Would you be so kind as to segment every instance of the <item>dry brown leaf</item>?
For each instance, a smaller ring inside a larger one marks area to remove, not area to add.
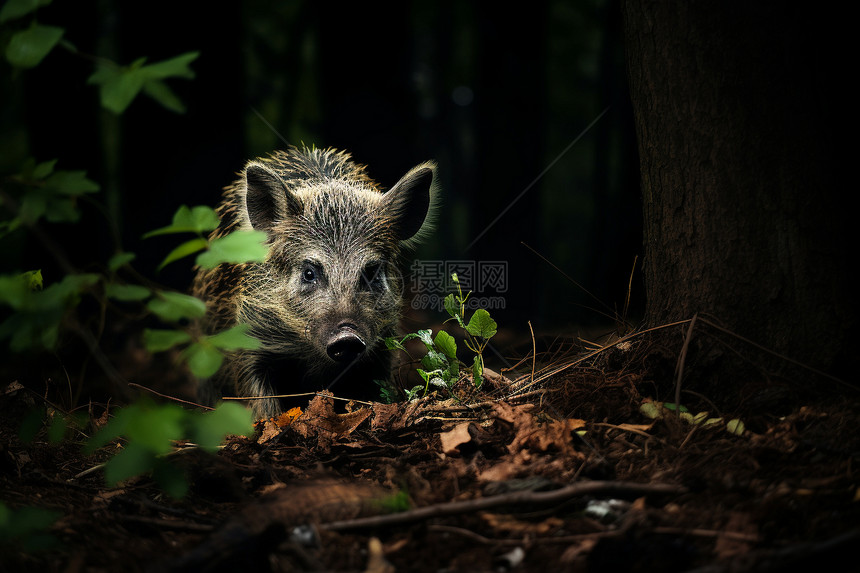
[[[372,407],[373,417],[371,420],[371,431],[380,431],[391,430],[403,425],[403,418],[402,414],[404,410],[403,404],[390,404],[374,403]]]
[[[280,434],[281,429],[274,420],[271,419],[267,420],[263,420],[260,422],[263,426],[261,434],[257,441],[258,444],[262,444],[267,442]]]
[[[301,436],[307,438],[313,437],[317,438],[319,446],[324,449],[328,449],[334,441],[348,436],[360,425],[371,416],[374,411],[370,408],[362,408],[356,411],[343,414],[339,414],[334,411],[333,401],[330,396],[317,395],[309,404],[305,412],[295,419],[289,427],[295,431]]]
[[[584,427],[586,421],[579,419],[554,420],[549,422],[540,422],[530,415],[526,418],[520,418],[520,423],[515,425],[517,434],[513,441],[509,444],[508,449],[512,454],[525,449],[530,449],[545,452],[551,450],[556,450],[568,455],[577,455],[572,443],[572,433]]]
[[[449,431],[440,433],[442,452],[448,455],[459,454],[458,448],[459,446],[472,440],[469,428],[472,422],[464,422],[457,425]]]

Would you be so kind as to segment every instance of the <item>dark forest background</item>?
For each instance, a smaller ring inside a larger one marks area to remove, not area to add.
[[[612,323],[604,314],[623,309],[634,259],[642,260],[638,159],[625,74],[620,12],[616,2],[601,0],[574,2],[537,0],[523,10],[502,10],[497,4],[418,1],[395,3],[373,12],[361,3],[267,2],[220,3],[82,0],[55,3],[39,11],[39,22],[66,27],[66,38],[83,53],[107,57],[123,65],[145,55],[150,63],[198,50],[193,80],[173,79],[168,82],[188,108],[186,114],[174,114],[147,97],[138,97],[120,118],[100,108],[96,88],[85,84],[94,67],[88,59],[57,48],[34,70],[3,74],[0,169],[10,173],[29,155],[40,161],[59,158],[58,169],[83,169],[103,187],[100,196],[126,250],[138,253],[138,268],[149,275],[176,240],[140,238],[144,232],[165,225],[179,205],[214,204],[246,160],[292,143],[347,149],[387,188],[415,164],[432,158],[438,162],[444,204],[434,239],[414,255],[425,260],[508,261],[507,309],[492,311],[501,326],[527,332],[527,319],[540,331],[575,335],[578,328]],[[79,266],[107,259],[116,247],[102,213],[89,208],[82,223],[57,227],[53,231]],[[52,263],[22,236],[17,247],[3,254],[4,268],[41,268],[50,282]],[[157,276],[167,285],[184,290],[191,278],[190,264],[173,263]],[[632,284],[631,315],[641,313],[644,295],[638,271]],[[602,308],[588,292],[607,304]]]

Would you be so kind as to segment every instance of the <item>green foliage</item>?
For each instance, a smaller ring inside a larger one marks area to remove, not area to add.
[[[417,386],[406,391],[407,399],[413,399],[421,394],[426,395],[431,386],[451,392],[455,384],[459,381],[461,365],[457,357],[457,344],[455,338],[445,331],[439,331],[434,338],[430,329],[408,334],[399,340],[390,336],[385,339],[386,349],[407,351],[405,342],[418,338],[426,348],[426,353],[421,360],[421,367],[415,370],[425,382],[424,386]],[[484,367],[482,353],[491,338],[497,331],[497,324],[483,308],[476,311],[466,323],[465,303],[470,293],[463,297],[457,275],[453,273],[452,278],[458,289],[458,294],[449,294],[444,300],[444,307],[450,316],[449,320],[456,320],[465,333],[465,344],[475,355],[473,364],[471,368],[473,383],[477,388],[482,384]],[[384,383],[377,381],[381,388],[382,398],[391,402],[392,392]]]
[[[140,58],[127,66],[119,66],[111,62],[103,62],[87,80],[88,84],[99,86],[100,100],[103,107],[117,114],[122,113],[141,91],[169,110],[179,113],[184,113],[185,107],[179,99],[163,80],[170,78],[193,78],[194,74],[188,65],[199,56],[199,52],[190,52],[155,64],[146,65],[146,58]]]
[[[34,21],[28,29],[13,34],[5,51],[7,61],[14,66],[23,69],[36,67],[60,41],[64,33],[63,29],[58,27],[41,25]]]
[[[198,236],[173,249],[161,263],[159,269],[176,260],[197,253],[196,264],[203,268],[213,268],[222,263],[236,264],[264,260],[268,250],[264,242],[266,238],[265,233],[254,231],[238,231],[210,241],[203,235],[217,228],[219,221],[217,214],[210,207],[198,206],[191,208],[182,205],[173,216],[171,224],[145,234],[144,238],[173,234],[192,233]],[[144,341],[147,349],[153,353],[187,345],[180,354],[194,375],[204,378],[214,375],[223,362],[225,352],[259,347],[259,341],[249,335],[247,326],[239,325],[215,335],[192,335],[181,329],[150,329],[144,332]],[[205,315],[205,304],[197,298],[179,293],[160,292],[147,303],[148,309],[166,322],[192,321]]]
[[[483,352],[490,339],[497,333],[497,324],[485,309],[477,309],[466,324],[465,304],[471,292],[464,296],[456,273],[451,276],[457,288],[457,294],[448,294],[444,301],[444,307],[450,316],[449,320],[454,320],[466,331],[465,343],[469,350],[476,354],[472,368],[473,382],[479,388],[483,381],[484,364],[483,359]]]
[[[265,245],[266,235],[263,231],[236,231],[225,236],[208,241],[203,234],[216,229],[220,221],[214,210],[205,206],[197,206],[192,209],[183,205],[175,212],[171,225],[144,234],[144,238],[169,234],[194,233],[197,237],[187,241],[172,250],[159,266],[159,269],[176,260],[198,253],[195,263],[203,268],[214,268],[222,263],[235,264],[249,262],[262,262],[269,251]]]
[[[0,221],[0,238],[24,225],[29,226],[35,225],[43,218],[49,222],[76,222],[80,215],[76,205],[79,196],[99,191],[99,185],[88,179],[85,171],[54,171],[57,159],[39,163],[32,158],[23,164],[18,174],[8,177],[13,187],[20,192],[16,196],[11,194],[0,196],[0,204],[5,204],[15,215],[10,219]]]
[[[62,325],[67,322],[90,341],[98,338],[71,317],[83,296],[90,296],[104,309],[111,303],[150,313],[175,328],[146,330],[143,341],[152,353],[183,346],[181,354],[197,377],[211,376],[220,365],[226,352],[257,347],[259,341],[249,336],[244,326],[206,337],[183,327],[205,315],[205,303],[192,296],[141,283],[131,266],[136,255],[120,250],[105,263],[103,273],[70,272],[51,284],[44,284],[40,270],[0,275],[0,340],[6,340],[13,351],[52,349],[59,343]],[[88,452],[121,438],[125,446],[105,466],[105,479],[111,484],[148,471],[169,494],[180,497],[188,487],[184,477],[169,460],[175,441],[188,437],[205,450],[214,451],[227,434],[249,434],[253,429],[250,412],[236,403],[224,403],[212,412],[189,411],[172,404],[158,406],[146,400],[119,410],[107,426],[88,442]],[[166,82],[170,79],[195,77],[190,66],[200,54],[192,51],[154,64],[142,57],[125,66],[95,55],[80,54],[66,39],[66,29],[37,22],[35,12],[51,0],[7,0],[0,9],[0,46],[8,62],[19,71],[34,68],[59,45],[73,56],[96,62],[96,70],[80,82],[97,87],[101,107],[120,115],[142,93],[169,110],[182,113],[186,108]],[[45,224],[78,222],[81,217],[80,198],[99,191],[99,185],[87,178],[85,171],[56,169],[58,160],[40,161],[29,159],[0,180],[0,239],[28,230],[45,243],[64,269],[72,267],[40,227]],[[146,236],[191,232],[197,236],[172,250],[160,267],[195,253],[198,265],[209,268],[225,262],[238,263],[263,260],[267,253],[264,233],[235,233],[209,242],[207,235],[220,224],[217,214],[210,207],[179,208],[170,226],[154,231]],[[26,443],[41,434],[51,441],[63,440],[70,429],[83,427],[77,416],[64,415],[51,408],[37,408],[27,415],[19,433]],[[38,538],[36,532],[45,525],[24,510],[14,513],[0,505],[0,541]],[[16,531],[4,529],[13,522]]]
[[[251,412],[238,404],[230,402],[222,403],[212,413],[185,409],[173,403],[159,405],[143,400],[119,410],[106,426],[90,439],[85,448],[85,453],[91,453],[117,439],[122,439],[125,444],[121,451],[105,464],[105,482],[112,487],[121,481],[149,472],[162,489],[173,497],[183,497],[189,484],[177,466],[171,462],[168,454],[174,452],[176,441],[190,439],[205,451],[215,452],[227,435],[251,435],[253,431]]]
[[[192,373],[201,378],[206,378],[215,374],[222,364],[225,352],[258,348],[260,344],[258,340],[248,335],[248,325],[238,325],[214,335],[199,335],[195,337],[180,327],[172,329],[145,329],[143,338],[145,346],[150,352],[161,352],[176,347],[188,345],[180,355],[187,363]],[[205,313],[205,304],[197,298],[179,293],[161,292],[158,298],[152,298],[147,307],[163,320],[169,322],[178,322],[184,319],[193,319],[202,317]]]
[[[57,341],[60,325],[68,309],[75,306],[83,293],[99,281],[99,275],[91,274],[70,274],[63,278],[59,283],[55,283],[44,289],[32,286],[42,281],[33,281],[36,271],[19,275],[0,275],[0,303],[9,306],[13,312],[0,326],[0,339],[9,339],[10,348],[14,351],[18,352],[33,348],[53,349]]]
[[[187,348],[183,354],[187,361],[192,372],[198,377],[206,378],[215,374],[222,364],[224,357],[224,352],[228,352],[243,349],[257,349],[260,345],[260,341],[248,335],[248,325],[241,324],[216,334],[201,337]]]
[[[6,546],[27,552],[49,549],[56,545],[57,540],[54,536],[46,532],[60,516],[60,512],[34,507],[25,507],[13,510],[0,501],[0,548]]]
[[[223,263],[261,262],[265,260],[268,250],[264,243],[266,239],[266,233],[262,231],[236,231],[223,237],[218,238],[210,242],[207,251],[200,254],[196,260],[197,264],[204,268],[214,268]]]

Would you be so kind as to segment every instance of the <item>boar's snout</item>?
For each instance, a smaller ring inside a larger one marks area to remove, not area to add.
[[[338,362],[351,362],[361,355],[366,349],[366,345],[364,341],[357,332],[357,327],[351,323],[344,322],[339,325],[328,341],[326,351],[330,358]]]

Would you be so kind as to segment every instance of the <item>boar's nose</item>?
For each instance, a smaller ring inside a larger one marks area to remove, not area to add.
[[[357,328],[354,324],[348,323],[341,323],[328,342],[326,350],[329,357],[334,360],[340,362],[349,362],[355,359],[366,350],[366,344],[357,333]]]

